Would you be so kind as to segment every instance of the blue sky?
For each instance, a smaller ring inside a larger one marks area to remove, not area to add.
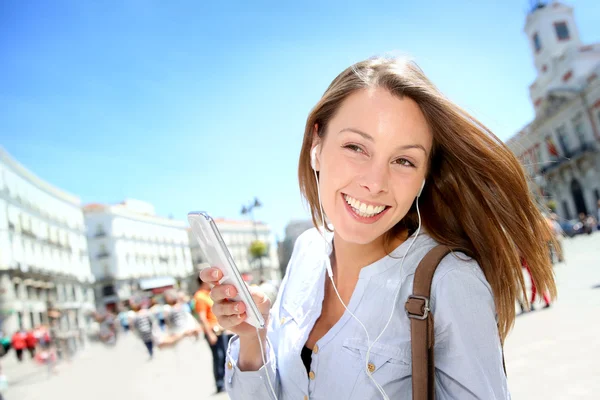
[[[353,62],[379,54],[407,54],[415,58],[435,84],[447,95],[492,128],[500,138],[507,139],[534,117],[527,90],[535,76],[529,45],[523,31],[528,0],[495,2],[445,1],[412,2],[383,0],[369,5],[366,1],[232,2],[134,0],[112,1],[15,1],[0,1],[0,143],[11,155],[44,180],[80,197],[83,202],[116,203],[127,197],[153,202],[159,214],[183,219],[189,210],[204,209],[219,217],[241,218],[240,207],[257,196],[265,206],[256,212],[256,218],[271,224],[280,237],[288,220],[308,217],[297,185],[297,160],[306,117],[331,80]],[[584,43],[600,41],[600,3],[596,0],[571,1]]]

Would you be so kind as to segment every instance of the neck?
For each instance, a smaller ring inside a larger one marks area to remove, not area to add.
[[[390,246],[386,248],[384,245],[383,235],[372,242],[365,244],[360,244],[348,242],[343,239],[338,235],[334,233],[334,250],[332,256],[333,260],[334,274],[336,278],[336,282],[342,282],[349,280],[357,279],[362,268],[371,264],[387,255],[389,251],[395,248],[404,242],[409,232],[405,231],[398,236],[392,239]]]

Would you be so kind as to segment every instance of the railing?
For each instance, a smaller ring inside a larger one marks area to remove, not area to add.
[[[104,251],[103,252],[99,252],[96,257],[99,259],[106,258],[110,256],[110,254],[108,252]]]
[[[594,153],[598,151],[596,144],[591,142],[585,142],[573,150],[568,151],[562,156],[557,160],[551,162],[545,166],[540,169],[540,174],[544,175],[558,168],[568,162],[570,162],[579,157],[587,153]]]

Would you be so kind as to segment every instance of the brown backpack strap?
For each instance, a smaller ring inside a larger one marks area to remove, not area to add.
[[[442,259],[453,250],[447,246],[439,245],[428,252],[418,266],[415,273],[413,285],[413,294],[409,295],[405,307],[408,316],[411,322],[412,381],[413,400],[435,400],[435,379],[434,346],[435,342],[434,331],[434,319],[430,307],[430,299],[431,285],[434,273]],[[505,375],[506,371],[503,351],[502,352],[502,359]]]
[[[412,386],[413,400],[433,400],[435,395],[434,382],[434,323],[433,316],[430,312],[430,298],[431,284],[434,273],[441,260],[452,250],[446,246],[438,245],[428,252],[418,266],[415,273],[413,285],[413,294],[408,297],[405,307],[411,322],[412,379]]]

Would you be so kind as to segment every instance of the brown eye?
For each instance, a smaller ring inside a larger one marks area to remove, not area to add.
[[[360,146],[353,144],[347,144],[349,145],[345,145],[344,148],[348,149],[354,152],[360,153],[364,153],[364,152]]]
[[[395,164],[396,163],[403,166],[413,167],[414,169],[415,165],[413,163],[408,160],[404,158],[400,158],[400,159],[395,160]]]

